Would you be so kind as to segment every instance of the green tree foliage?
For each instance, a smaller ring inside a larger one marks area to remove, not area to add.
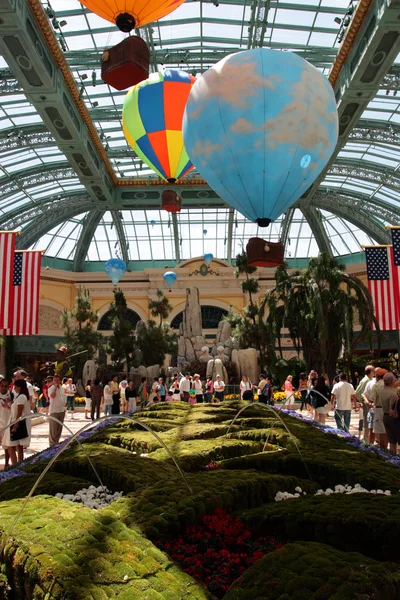
[[[113,366],[117,369],[128,372],[132,361],[132,354],[134,347],[135,340],[134,333],[134,329],[132,323],[126,319],[127,308],[127,304],[125,296],[122,290],[118,289],[114,291],[114,301],[110,306],[110,316],[113,328],[113,333],[109,340],[109,349]]]
[[[266,323],[266,317],[265,313],[266,305],[265,299],[260,302],[254,301],[254,296],[259,290],[259,284],[257,279],[250,277],[257,271],[257,267],[249,266],[246,253],[244,251],[236,257],[236,267],[235,276],[238,278],[245,274],[245,280],[241,282],[242,292],[249,295],[249,303],[242,311],[238,312],[231,309],[226,319],[232,326],[232,336],[238,341],[240,348],[255,348],[259,354],[259,365],[263,371],[267,365],[267,352],[270,341],[270,335]]]
[[[377,324],[374,314],[373,303],[369,291],[359,278],[347,273],[344,265],[337,264],[336,260],[325,254],[321,254],[318,258],[311,258],[307,269],[289,274],[286,263],[277,268],[275,276],[276,283],[274,288],[268,292],[265,297],[268,309],[267,325],[270,331],[271,347],[275,339],[281,340],[283,328],[287,328],[294,345],[298,352],[303,351],[304,359],[309,370],[313,368],[319,372],[326,373],[332,382],[335,373],[337,361],[343,349],[346,357],[350,359],[353,350],[360,340],[367,338],[374,323]],[[354,326],[357,321],[362,328],[353,336]]]
[[[148,306],[150,310],[152,316],[159,319],[159,327],[161,328],[163,321],[167,319],[172,309],[173,308],[168,299],[160,289],[157,289],[156,296],[157,294],[157,300],[150,300]]]
[[[148,305],[152,316],[159,319],[158,325],[154,320],[147,320],[147,327],[143,327],[138,329],[136,337],[136,346],[142,353],[143,357],[142,361],[145,366],[157,364],[162,365],[167,354],[175,354],[177,351],[177,335],[172,332],[168,323],[164,322],[168,317],[172,309],[172,307],[168,299],[161,290],[157,289],[157,300],[150,300]]]
[[[164,323],[159,326],[152,320],[147,320],[147,327],[140,328],[136,337],[136,347],[140,349],[143,355],[142,362],[145,366],[149,366],[157,364],[162,366],[167,354],[175,354],[177,351],[177,335],[172,333],[168,323]]]
[[[95,326],[98,321],[98,315],[96,311],[93,311],[91,299],[89,291],[85,288],[79,287],[73,310],[64,310],[62,314],[61,321],[64,332],[63,344],[67,346],[69,355],[84,351],[87,352],[71,360],[74,373],[74,377],[80,378],[82,375],[83,366],[86,360],[93,359],[102,344],[103,338],[101,334],[96,330]]]

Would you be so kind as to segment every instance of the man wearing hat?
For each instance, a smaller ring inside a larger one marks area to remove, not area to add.
[[[368,434],[367,440],[372,444],[374,443],[375,439],[374,427],[375,417],[375,407],[374,403],[376,400],[378,391],[383,385],[383,377],[387,371],[379,367],[374,368],[374,377],[367,385],[362,395],[363,402],[368,406],[367,420]]]
[[[72,376],[72,369],[71,369],[67,359],[67,349],[64,345],[57,350],[57,360],[55,368],[55,375],[61,378],[61,381],[64,377],[68,377]]]
[[[217,401],[222,402],[224,399],[225,382],[221,379],[221,377],[218,373],[216,376],[216,380],[214,383],[214,390]]]

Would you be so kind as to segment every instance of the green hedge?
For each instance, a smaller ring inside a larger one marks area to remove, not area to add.
[[[237,516],[252,530],[258,534],[267,535],[272,531],[293,541],[299,540],[323,542],[341,550],[361,552],[367,556],[383,561],[400,560],[400,495],[390,496],[363,494],[348,495],[342,494],[335,494],[330,496],[311,496],[264,505],[254,509],[238,512]]]
[[[368,455],[368,463],[366,462],[367,456],[361,453],[345,447],[338,450],[333,449],[324,454],[316,454],[307,449],[301,449],[302,456],[307,467],[306,469],[302,460],[296,450],[289,450],[279,453],[263,453],[224,460],[220,463],[224,469],[235,470],[255,469],[262,472],[286,474],[309,478],[308,470],[314,481],[318,482],[320,487],[330,487],[340,484],[352,484],[359,483],[367,489],[379,488],[394,491],[398,491],[400,487],[400,472],[399,468],[386,463],[379,457],[375,455]]]
[[[260,452],[262,449],[262,444],[258,442],[235,440],[228,440],[221,437],[216,439],[204,439],[182,441],[176,445],[176,457],[179,464],[185,471],[196,471],[208,464],[211,461],[219,461],[225,458],[241,456]],[[152,459],[163,461],[167,460],[171,461],[170,456],[164,448],[160,448],[151,454]]]
[[[138,526],[149,539],[156,541],[160,539],[178,535],[186,526],[194,524],[205,514],[211,514],[217,508],[224,508],[229,512],[258,506],[266,502],[271,502],[279,490],[292,490],[298,485],[310,492],[317,490],[315,484],[292,477],[284,477],[277,475],[265,475],[254,472],[232,472],[212,471],[187,475],[187,480],[194,492],[191,496],[182,480],[177,480],[172,485],[169,481],[157,483],[150,488],[143,488],[112,504],[109,509],[116,512],[126,525],[133,527]]]
[[[31,499],[11,538],[6,541],[4,571],[13,592],[12,599],[59,600],[105,600],[112,598],[127,600],[145,599],[154,600],[204,600],[212,598],[209,593],[170,561],[168,557],[137,532],[128,528],[107,508],[97,512],[75,504],[46,496]],[[20,501],[0,503],[0,531],[1,541],[20,505]]]
[[[323,544],[315,543],[299,542],[285,545],[283,549],[274,552],[264,557],[249,569],[237,580],[228,593],[224,596],[224,600],[390,600],[398,600],[400,593],[400,572],[397,566],[378,562],[357,553],[342,552]]]
[[[73,494],[81,489],[89,486],[93,483],[91,480],[59,474],[59,473],[48,472],[43,479],[35,491],[34,495],[46,494],[53,495],[57,493],[66,493]],[[0,501],[9,500],[26,497],[40,476],[39,470],[37,473],[29,473],[22,477],[6,480],[0,485]],[[96,481],[95,485],[99,485]]]
[[[273,502],[277,491],[294,491],[297,484],[311,494],[319,487],[331,487],[340,483],[359,483],[369,489],[378,487],[398,491],[400,487],[400,471],[377,456],[360,452],[335,435],[327,435],[308,424],[279,413],[290,433],[278,419],[253,405],[239,417],[226,437],[229,425],[243,403],[235,402],[221,405],[157,404],[134,416],[158,432],[179,462],[194,493],[190,494],[169,456],[149,432],[125,419],[119,420],[83,442],[104,484],[114,491],[124,490],[126,496],[99,512],[44,496],[37,496],[31,500],[8,550],[0,584],[0,598],[7,580],[14,588],[12,600],[99,599],[116,597],[128,600],[178,600],[184,597],[184,588],[188,598],[209,598],[206,592],[153,547],[150,541],[175,537],[186,528],[219,507],[238,512],[254,531],[269,535],[274,532],[290,539],[313,542],[292,544],[262,560],[254,580],[242,578],[227,596],[227,600],[309,599],[366,600],[391,599],[397,582],[387,577],[387,564],[370,561],[375,557],[386,561],[398,557],[397,544],[400,513],[397,498],[353,496],[312,497],[278,503]],[[97,480],[82,450],[76,446],[63,453],[39,487],[38,493],[73,492]],[[45,463],[25,466],[28,476],[6,481],[0,485],[0,500],[26,495]],[[0,531],[18,510],[20,500],[0,502]],[[349,560],[350,569],[335,579],[336,565],[342,565],[343,556]],[[221,469],[201,473],[199,468],[216,459]],[[362,557],[365,573],[358,557],[340,551],[360,549],[371,558]],[[314,481],[310,481],[294,443],[298,445]],[[355,573],[362,576],[357,594],[350,596],[354,591]],[[377,585],[375,564],[382,568],[382,581]],[[130,585],[123,583],[123,572],[126,568]],[[131,452],[151,452],[145,459]],[[259,588],[254,584],[265,575],[266,579]],[[267,452],[260,451],[268,436]],[[324,587],[319,580],[323,577],[330,584]],[[328,542],[331,546],[322,546],[316,542]],[[155,565],[148,559],[157,556]],[[329,561],[330,573],[324,570]]]
[[[126,450],[99,443],[87,443],[85,448],[105,486],[114,491],[120,491],[131,492],[146,486],[151,486],[161,480],[174,480],[179,476],[178,471],[174,465],[166,463],[160,468],[159,462],[153,460],[149,457],[143,458]],[[100,485],[85,455],[79,447],[75,447],[65,452],[54,464],[50,470],[73,476],[81,476],[91,481],[96,485]],[[35,464],[35,470],[43,470],[43,462],[39,466]]]

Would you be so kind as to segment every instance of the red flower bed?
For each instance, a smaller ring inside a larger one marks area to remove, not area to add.
[[[202,583],[216,596],[221,598],[237,578],[248,568],[267,553],[280,548],[283,544],[273,537],[262,537],[254,538],[241,521],[231,516],[224,509],[216,509],[214,513],[203,517],[200,524],[187,527],[183,535],[171,541],[157,543],[168,555],[182,566],[183,570]]]

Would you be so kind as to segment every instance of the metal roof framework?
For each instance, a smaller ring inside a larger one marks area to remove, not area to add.
[[[228,207],[194,172],[176,186],[185,207],[179,215],[171,216],[160,210],[160,198],[165,186],[140,160],[126,142],[122,132],[121,113],[125,92],[116,92],[100,80],[100,58],[104,49],[122,40],[125,34],[82,7],[77,0],[68,1],[68,11],[63,0],[29,0],[25,3],[3,0],[0,9],[0,172],[0,228],[22,228],[19,247],[44,247],[48,256],[70,261],[74,270],[87,269],[90,262],[101,262],[116,254],[129,261],[168,260],[170,265],[207,251],[229,262],[253,234],[272,240],[284,240],[287,258],[309,257],[324,249],[335,256],[357,252],[362,244],[388,241],[386,225],[400,222],[400,93],[400,66],[399,1],[307,0],[301,3],[236,0],[187,2],[161,21],[136,31],[150,46],[152,71],[164,66],[183,69],[197,75],[228,54],[258,46],[298,52],[330,78],[337,99],[340,122],[339,142],[334,157],[324,173],[296,205],[264,231]]]

